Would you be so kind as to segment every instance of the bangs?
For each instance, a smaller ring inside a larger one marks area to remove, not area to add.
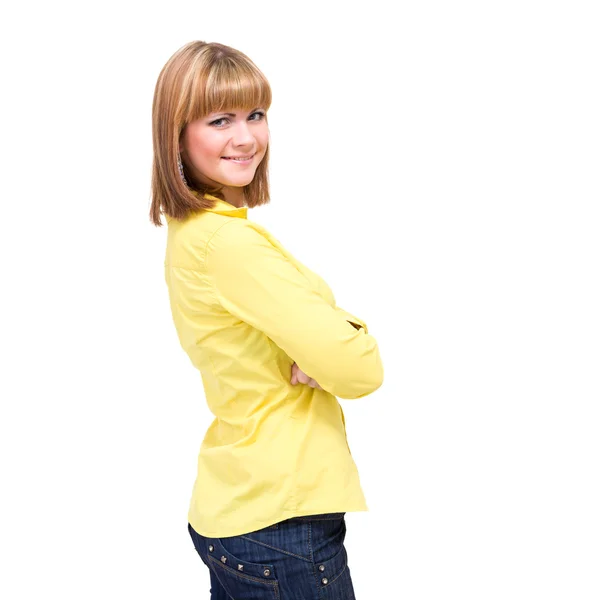
[[[266,78],[253,64],[230,57],[222,57],[207,68],[208,72],[201,73],[191,82],[188,109],[184,118],[186,123],[206,116],[214,112],[221,112],[227,109],[237,109],[249,111],[255,108],[269,109],[272,98],[270,86]]]

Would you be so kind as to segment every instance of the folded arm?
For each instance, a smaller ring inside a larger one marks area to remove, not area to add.
[[[338,307],[332,307],[310,284],[304,275],[264,236],[245,222],[236,220],[228,223],[216,232],[208,243],[206,266],[219,302],[227,311],[261,331],[288,354],[304,372],[317,381],[323,389],[341,398],[354,399],[368,395],[380,387],[383,381],[383,367],[377,342],[362,321]]]

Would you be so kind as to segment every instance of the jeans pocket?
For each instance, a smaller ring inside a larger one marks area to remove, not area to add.
[[[209,567],[215,574],[223,587],[231,597],[242,600],[251,600],[255,598],[271,598],[275,600],[280,600],[279,583],[274,565],[267,562],[259,562],[260,557],[251,555],[253,548],[245,551],[244,546],[250,543],[237,536],[226,538],[207,538],[207,558]]]

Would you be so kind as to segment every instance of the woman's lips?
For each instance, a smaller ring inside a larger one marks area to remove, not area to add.
[[[254,157],[254,154],[248,158],[244,160],[234,157],[222,157],[222,159],[226,160],[229,162],[236,164],[242,165],[246,165],[251,163]]]

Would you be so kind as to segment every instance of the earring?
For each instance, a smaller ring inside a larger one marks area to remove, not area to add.
[[[184,184],[188,185],[187,181],[184,175],[182,162],[181,159],[179,152],[177,156],[178,167],[180,175],[181,178],[184,183]]]

